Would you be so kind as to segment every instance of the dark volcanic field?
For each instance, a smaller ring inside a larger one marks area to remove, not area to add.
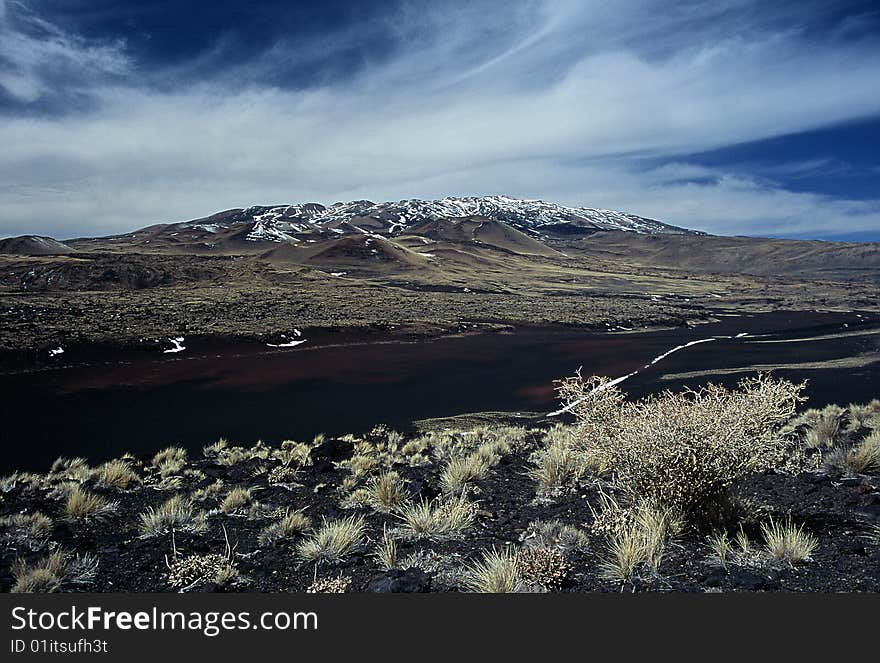
[[[50,536],[67,550],[96,555],[100,563],[94,579],[78,589],[103,592],[126,591],[141,592],[170,591],[166,558],[172,558],[171,536],[141,538],[138,532],[138,514],[160,505],[174,493],[190,493],[220,480],[227,487],[248,487],[264,515],[275,509],[305,509],[313,523],[362,513],[367,519],[367,540],[340,564],[319,567],[297,560],[295,545],[301,538],[262,545],[256,537],[272,518],[247,513],[228,515],[217,510],[218,497],[199,501],[199,507],[210,511],[208,531],[199,534],[177,533],[174,541],[181,555],[223,553],[227,531],[240,577],[232,586],[200,585],[194,591],[236,591],[303,592],[317,578],[349,577],[349,591],[368,591],[385,574],[371,554],[386,525],[392,529],[400,524],[395,515],[341,507],[337,490],[349,472],[335,468],[333,462],[351,457],[351,442],[330,439],[312,450],[313,464],[301,469],[292,486],[271,485],[265,471],[278,466],[277,460],[252,457],[228,467],[195,453],[175,490],[162,490],[154,485],[124,490],[104,489],[87,479],[86,488],[118,504],[104,521],[81,523],[65,521],[61,501],[47,489],[30,489],[21,483],[6,493],[0,514],[41,511],[56,521]],[[589,545],[568,554],[571,571],[559,591],[643,591],[668,592],[739,591],[880,591],[880,546],[863,538],[871,523],[880,523],[880,483],[876,477],[842,477],[823,472],[803,472],[795,474],[766,473],[749,478],[737,491],[738,498],[751,506],[742,526],[753,541],[760,542],[759,522],[790,516],[819,539],[809,562],[794,565],[766,560],[755,564],[729,562],[725,567],[714,560],[703,531],[689,532],[668,546],[658,574],[642,574],[625,583],[604,578],[599,570],[607,552],[601,538],[591,538]],[[535,482],[526,476],[528,451],[540,442],[540,431],[530,433],[524,450],[502,460],[487,477],[474,483],[480,511],[476,524],[462,537],[444,541],[398,540],[398,560],[420,552],[418,582],[408,583],[409,591],[457,591],[454,579],[486,549],[523,545],[532,522],[557,520],[588,532],[592,519],[590,507],[599,508],[597,487],[586,487],[537,503]],[[436,468],[415,468],[396,466],[413,498],[433,499],[438,493]],[[13,581],[11,566],[15,558],[39,559],[41,554],[10,544],[0,560],[0,591],[9,591]],[[136,472],[156,476],[148,466],[135,463]]]
[[[319,433],[337,435],[367,431],[380,422],[405,432],[414,420],[485,411],[546,413],[556,408],[553,381],[572,374],[581,366],[583,373],[616,377],[640,370],[623,385],[635,397],[660,389],[700,385],[710,380],[730,384],[759,369],[774,365],[777,376],[808,381],[809,406],[866,401],[880,393],[880,316],[870,313],[777,312],[716,318],[717,322],[657,331],[600,333],[560,327],[526,327],[504,332],[471,334],[409,342],[379,338],[367,341],[304,329],[305,344],[291,348],[271,348],[262,343],[225,343],[214,338],[186,337],[182,353],[164,354],[161,346],[127,352],[100,346],[66,347],[64,353],[29,369],[9,363],[0,378],[0,396],[4,403],[4,453],[0,473],[16,470],[45,471],[57,456],[86,456],[93,464],[129,452],[148,455],[171,443],[193,450],[221,437],[247,445],[259,439],[276,444],[286,439],[307,440]],[[739,334],[679,350],[646,369],[644,365],[677,346],[697,340]]]

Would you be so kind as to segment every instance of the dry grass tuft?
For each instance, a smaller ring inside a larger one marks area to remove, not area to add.
[[[708,542],[710,547],[713,552],[715,557],[722,566],[726,567],[731,551],[732,546],[728,533],[723,531],[714,533],[708,537]]]
[[[152,460],[152,464],[158,468],[163,477],[179,472],[187,462],[187,452],[183,448],[171,446],[164,449],[155,454]]]
[[[784,524],[771,520],[768,524],[762,524],[761,529],[767,551],[777,560],[789,562],[793,564],[809,560],[811,554],[818,544],[817,538],[803,530],[803,525],[795,526],[789,518]]]
[[[139,515],[140,524],[139,529],[141,538],[155,537],[171,533],[172,531],[198,533],[206,531],[207,527],[207,519],[205,513],[196,509],[189,498],[179,495],[175,495],[158,508],[149,507],[146,511]]]
[[[230,514],[238,513],[251,502],[252,497],[250,489],[238,486],[234,486],[227,494],[220,504],[220,509],[223,513]]]
[[[266,545],[285,540],[290,540],[308,530],[311,525],[311,521],[304,513],[304,509],[285,512],[283,516],[275,522],[262,529],[258,536],[258,541],[260,545]]]
[[[476,506],[462,498],[457,498],[446,501],[442,500],[429,501],[424,499],[420,502],[407,504],[398,509],[397,516],[402,522],[403,528],[406,534],[414,538],[422,538],[439,540],[458,537],[476,522]]]
[[[110,488],[125,489],[132,485],[140,482],[139,476],[134,472],[129,462],[121,459],[114,459],[98,467],[95,471],[96,479],[99,485]]]
[[[406,498],[406,488],[398,473],[393,471],[386,471],[371,480],[367,489],[368,493],[368,502],[378,511],[388,513],[402,505]]]
[[[64,507],[65,516],[68,520],[89,522],[105,519],[114,512],[118,505],[96,494],[87,491],[78,486],[74,486],[69,491]]]
[[[317,563],[323,562],[330,563],[337,563],[346,557],[360,545],[363,539],[365,531],[365,522],[363,516],[351,516],[344,519],[333,521],[323,520],[321,527],[313,534],[297,546],[297,554],[301,559]]]
[[[483,478],[488,474],[491,460],[495,458],[494,451],[489,447],[484,447],[482,453],[476,452],[465,457],[451,458],[442,469],[440,475],[440,481],[443,491],[448,494],[461,494],[469,482]]]
[[[383,529],[383,538],[377,543],[373,556],[383,569],[389,570],[396,567],[398,550],[396,541],[386,526]]]
[[[625,581],[629,581],[640,567],[647,567],[654,574],[658,573],[663,557],[667,540],[677,535],[681,530],[682,523],[676,513],[669,507],[652,505],[647,502],[641,502],[632,510],[611,535],[608,542],[608,555],[600,567],[603,576],[610,579]]]
[[[33,564],[28,564],[20,560],[13,564],[12,572],[15,582],[11,589],[12,593],[48,593],[57,591],[64,584],[83,584],[92,580],[97,570],[98,564],[97,558],[91,554],[79,555],[72,555],[61,550],[56,550],[46,557]]]
[[[522,580],[519,570],[519,559],[516,553],[509,549],[499,551],[493,548],[489,551],[484,551],[480,560],[471,564],[466,568],[464,578],[464,587],[469,591],[479,593],[514,593],[522,589]]]
[[[4,530],[3,539],[18,545],[25,545],[32,550],[39,550],[45,546],[53,530],[53,520],[41,512],[36,512],[28,514],[18,513],[0,518],[0,527]]]
[[[843,427],[846,416],[846,410],[836,405],[830,405],[821,410],[809,410],[802,417],[809,425],[805,437],[805,444],[808,449],[832,448],[838,440]]]
[[[590,540],[588,535],[577,527],[563,523],[558,520],[551,521],[534,521],[529,524],[526,531],[521,538],[525,546],[537,548],[552,548],[566,554],[576,550],[583,550],[587,548]]]

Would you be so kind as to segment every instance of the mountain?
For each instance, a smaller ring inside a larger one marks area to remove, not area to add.
[[[35,235],[25,235],[22,236],[0,239],[0,253],[4,254],[25,255],[58,255],[72,253],[75,249],[50,237],[39,236]]]
[[[702,233],[673,226],[651,219],[617,211],[563,206],[538,200],[523,200],[502,196],[447,198],[429,201],[415,199],[380,203],[361,200],[327,206],[317,203],[290,205],[260,206],[225,211],[193,221],[147,228],[135,234],[148,233],[161,227],[165,233],[187,234],[198,240],[204,235],[222,235],[228,239],[258,242],[299,242],[318,235],[328,237],[359,232],[393,235],[409,232],[413,227],[428,222],[449,219],[480,219],[500,222],[535,237],[587,234],[603,230],[612,230],[648,234],[702,235]]]

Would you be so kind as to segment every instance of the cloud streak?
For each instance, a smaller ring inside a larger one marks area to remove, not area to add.
[[[848,200],[789,190],[762,176],[689,164],[688,154],[803,131],[875,115],[880,111],[876,74],[880,67],[880,45],[876,37],[842,26],[817,38],[806,24],[782,22],[775,15],[758,15],[753,4],[732,0],[711,5],[682,3],[662,12],[660,4],[644,0],[616,2],[524,2],[505,13],[506,4],[465,5],[432,13],[405,6],[362,25],[293,42],[277,38],[253,59],[230,66],[208,67],[212,59],[222,60],[222,43],[195,67],[189,61],[161,71],[141,72],[120,41],[92,43],[27,13],[21,21],[17,3],[0,12],[0,86],[20,104],[88,95],[85,108],[37,115],[19,111],[0,115],[0,234],[39,232],[63,237],[126,230],[151,223],[197,217],[219,209],[250,204],[367,197],[375,200],[497,193],[621,209],[712,232],[771,235],[830,235],[880,229],[880,201]],[[343,73],[321,76],[323,64],[352,49],[362,55]],[[364,51],[364,40],[386,39],[381,52]],[[319,73],[304,78],[293,75],[306,64]],[[66,71],[62,84],[47,71]]]

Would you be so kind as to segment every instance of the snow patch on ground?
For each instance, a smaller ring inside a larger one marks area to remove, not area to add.
[[[184,337],[175,337],[168,340],[174,345],[171,349],[164,350],[163,353],[177,353],[187,349],[182,345],[185,339]]]
[[[265,344],[269,347],[281,348],[294,347],[304,343],[308,340],[306,338],[301,340],[294,340],[289,342],[276,344],[269,343]]]

